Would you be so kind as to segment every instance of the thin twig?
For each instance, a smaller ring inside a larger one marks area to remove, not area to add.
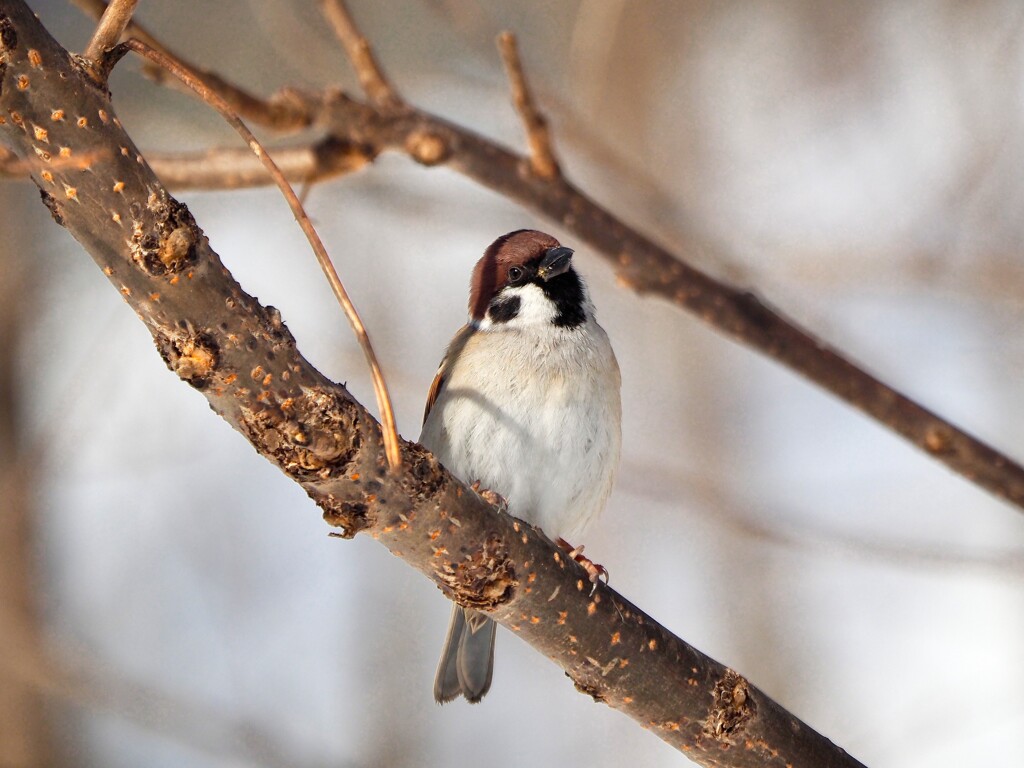
[[[96,64],[100,63],[106,51],[114,47],[119,41],[130,21],[139,0],[113,0],[106,8],[102,15],[91,40],[83,53],[85,58]]]
[[[404,103],[383,72],[368,41],[362,34],[343,0],[321,0],[321,9],[345,49],[347,55],[356,73],[362,88],[372,103],[380,109],[396,109],[402,107]]]
[[[86,15],[99,21],[106,12],[109,4],[104,0],[69,0],[72,4],[76,6]],[[159,50],[167,50],[164,46],[137,21],[132,17],[124,30],[131,36],[137,38]]]
[[[242,118],[279,131],[297,131],[309,126],[310,119],[301,102],[284,93],[265,99],[257,96],[210,71],[190,63],[164,45],[142,25],[131,18],[126,29],[127,34],[142,41],[154,49],[167,55],[198,74],[207,87],[218,94]],[[103,16],[108,6],[104,0],[70,0],[86,14],[96,19]],[[143,72],[162,85],[178,85],[178,80],[166,75],[164,70],[154,65],[144,65]]]
[[[190,189],[222,190],[264,186],[273,182],[273,178],[249,149],[215,148],[200,152],[170,153],[155,153],[148,155],[148,162],[164,184],[171,190]],[[357,171],[373,160],[373,155],[353,143],[326,139],[311,144],[276,148],[272,147],[268,150],[286,178],[292,183],[315,183]]]
[[[529,148],[529,159],[530,167],[534,174],[544,179],[551,180],[560,176],[560,168],[556,160],[546,119],[537,107],[533,99],[519,54],[515,35],[509,31],[504,31],[497,37],[497,43],[506,71],[512,93],[514,105],[524,125]]]
[[[341,280],[320,238],[293,189],[278,166],[268,154],[263,146],[233,111],[228,103],[204,84],[199,77],[170,56],[138,40],[131,39],[124,43],[127,47],[170,72],[222,115],[243,138],[273,178],[287,201],[297,221],[305,234],[334,293],[349,321],[366,358],[371,374],[381,419],[383,439],[389,466],[393,472],[401,468],[400,446],[392,404],[385,380],[364,325]]]
[[[250,150],[232,147],[217,147],[196,152],[157,152],[147,155],[147,161],[169,190],[228,190],[266,186],[274,183],[273,178]],[[366,148],[351,142],[341,141],[329,137],[307,144],[268,148],[269,152],[288,180],[293,183],[317,183],[356,171],[373,161],[374,155]],[[0,178],[29,179],[35,165],[29,160],[23,160],[7,150],[0,149]],[[90,158],[66,158],[52,158],[50,165],[55,168],[87,168]]]

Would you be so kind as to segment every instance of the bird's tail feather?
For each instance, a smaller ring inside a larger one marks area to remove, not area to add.
[[[471,703],[479,702],[489,689],[493,673],[496,624],[480,612],[454,605],[434,684],[434,698],[439,703],[446,703],[462,695]]]

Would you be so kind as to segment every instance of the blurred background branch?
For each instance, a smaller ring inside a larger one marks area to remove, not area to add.
[[[37,566],[39,518],[34,506],[37,462],[26,437],[24,389],[20,360],[23,346],[28,344],[36,279],[27,242],[9,230],[0,240],[0,372],[0,570],[0,655],[6,663],[0,669],[0,767],[21,768],[58,764],[45,700],[33,686],[18,678],[13,669],[44,646],[45,632],[42,625]]]

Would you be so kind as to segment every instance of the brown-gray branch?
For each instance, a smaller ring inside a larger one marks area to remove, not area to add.
[[[371,155],[387,150],[403,152],[424,165],[445,165],[560,224],[614,265],[619,281],[638,293],[654,295],[681,306],[714,327],[796,371],[894,431],[965,478],[1024,510],[1024,466],[890,387],[761,301],[755,294],[727,284],[698,271],[611,214],[561,176],[546,178],[531,171],[531,161],[470,131],[415,108],[401,113],[385,112],[340,93],[326,98],[318,122],[330,135],[368,149]]]
[[[702,655],[603,584],[592,594],[585,573],[537,530],[498,511],[446,471],[419,444],[402,443],[402,473],[387,473],[379,425],[344,387],[328,380],[304,359],[278,313],[247,295],[224,267],[186,207],[170,196],[119,123],[106,90],[89,77],[85,62],[62,49],[21,0],[5,0],[0,9],[0,140],[27,165],[49,211],[85,248],[151,332],[168,367],[208,399],[210,406],[310,495],[323,510],[324,518],[350,536],[365,531],[434,582],[453,600],[483,610],[561,666],[581,691],[629,715],[703,766],[853,767],[861,764],[790,714],[735,672]]]

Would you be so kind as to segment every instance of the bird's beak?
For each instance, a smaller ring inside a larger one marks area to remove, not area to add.
[[[570,268],[570,264],[571,258],[574,252],[573,249],[559,246],[547,250],[537,269],[537,276],[546,281],[564,273]]]

